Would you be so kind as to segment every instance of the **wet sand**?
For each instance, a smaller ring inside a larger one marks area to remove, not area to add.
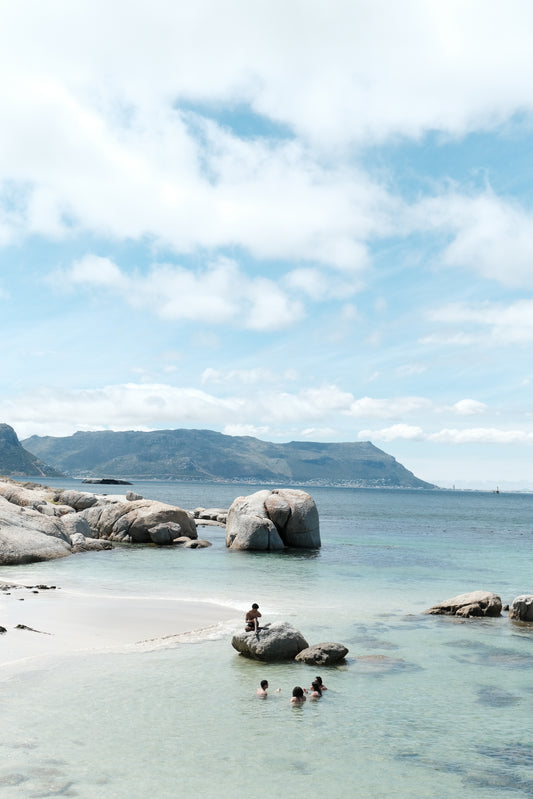
[[[34,666],[37,659],[71,652],[96,651],[144,650],[173,643],[173,639],[188,634],[208,635],[211,628],[234,621],[239,617],[235,610],[214,604],[142,597],[122,597],[80,594],[60,589],[18,588],[0,592],[0,625],[8,631],[0,635],[0,668],[18,664],[22,665],[30,659]],[[19,624],[31,629],[17,628]]]

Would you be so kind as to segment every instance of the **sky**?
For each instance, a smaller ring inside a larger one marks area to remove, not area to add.
[[[24,0],[0,0],[0,421],[12,425],[21,440],[31,435],[66,436],[80,430],[138,430],[200,428],[276,441],[371,441],[423,479],[444,487],[533,489],[533,5],[527,0],[200,0],[191,3],[161,0]]]

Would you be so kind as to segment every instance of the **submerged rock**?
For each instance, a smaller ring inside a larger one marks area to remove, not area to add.
[[[501,598],[497,594],[480,590],[463,594],[444,601],[432,607],[425,611],[426,614],[435,615],[451,615],[465,618],[486,616],[493,617],[501,616],[502,604]]]
[[[212,543],[204,539],[198,539],[194,540],[188,540],[183,544],[184,548],[190,548],[195,549],[206,548],[211,547]]]
[[[308,643],[300,632],[287,622],[282,622],[262,628],[257,633],[244,631],[234,634],[232,641],[232,647],[245,657],[270,662],[292,660],[303,650],[308,647]]]

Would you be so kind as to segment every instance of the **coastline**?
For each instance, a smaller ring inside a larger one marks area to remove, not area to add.
[[[127,597],[84,594],[58,588],[42,589],[20,585],[20,587],[0,591],[0,625],[7,630],[0,635],[0,669],[36,662],[44,658],[83,652],[143,651],[175,644],[180,640],[205,638],[216,634],[217,627],[228,626],[237,620],[236,610],[214,603],[146,597]]]

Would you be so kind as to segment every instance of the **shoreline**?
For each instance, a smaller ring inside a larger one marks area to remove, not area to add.
[[[57,587],[44,589],[21,585],[0,591],[0,625],[7,630],[0,635],[0,669],[38,663],[40,659],[77,653],[140,652],[173,645],[182,640],[196,640],[214,635],[217,629],[237,621],[238,611],[214,603],[147,597],[124,597],[80,594]]]

